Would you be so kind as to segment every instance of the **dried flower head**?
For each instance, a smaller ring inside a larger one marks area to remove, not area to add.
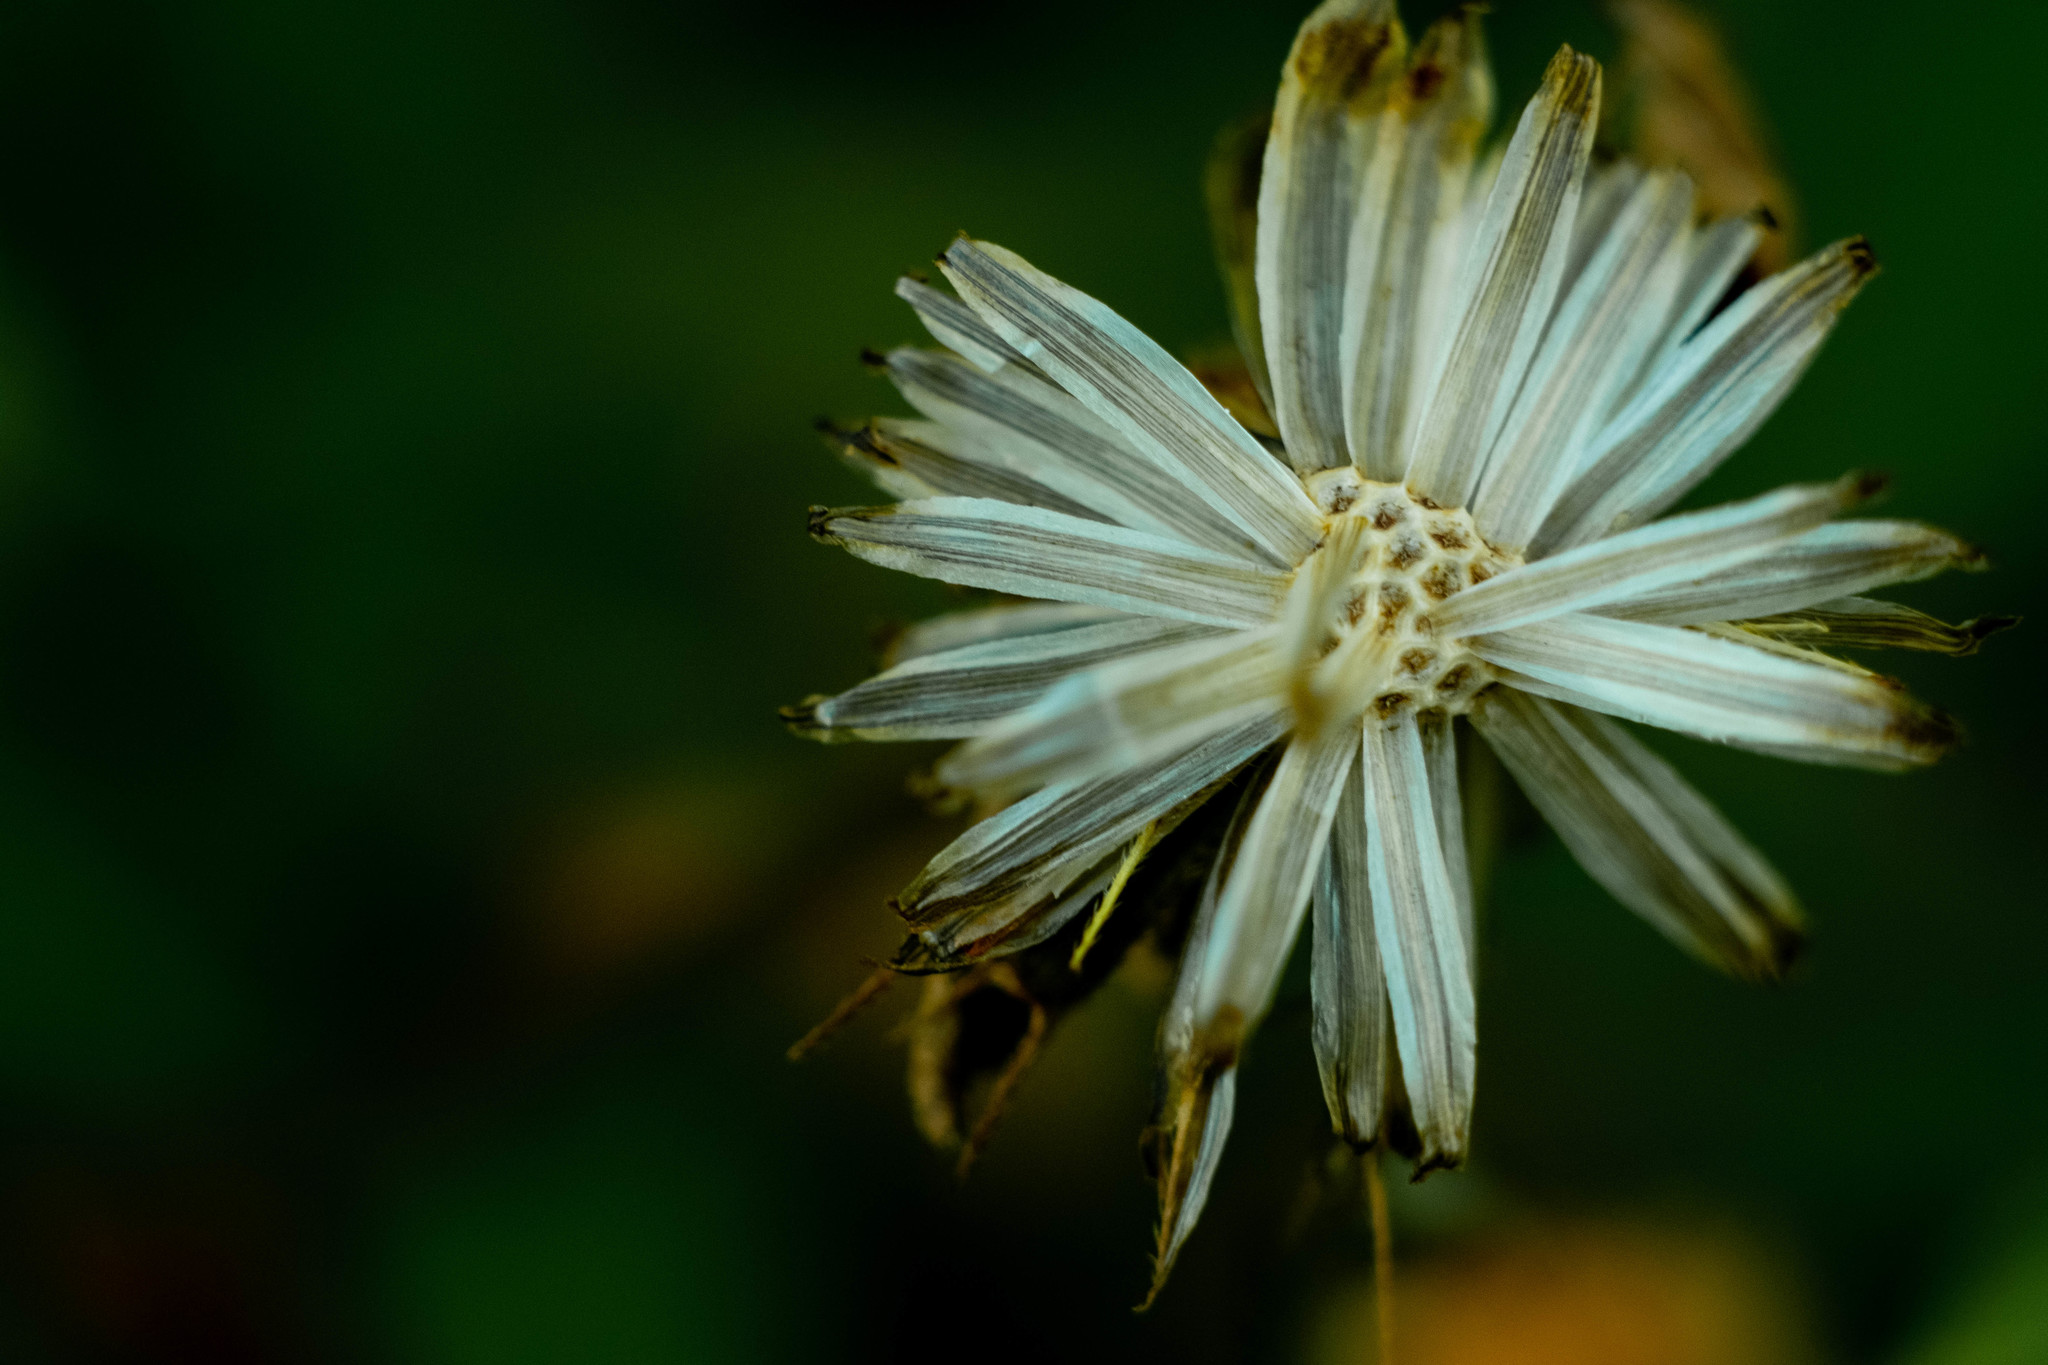
[[[1859,474],[1697,511],[1668,513],[1775,408],[1875,266],[1854,238],[1741,288],[1762,231],[1750,218],[1707,219],[1686,173],[1592,158],[1602,71],[1564,48],[1504,144],[1482,155],[1494,92],[1474,12],[1447,17],[1411,45],[1384,0],[1331,0],[1309,17],[1290,54],[1268,130],[1225,147],[1209,184],[1248,382],[1202,381],[1109,308],[996,245],[962,238],[938,263],[958,296],[906,278],[897,288],[943,347],[878,357],[921,420],[881,418],[837,438],[899,504],[812,512],[812,535],[881,565],[1028,600],[945,616],[908,631],[878,678],[787,712],[795,729],[822,739],[964,740],[937,765],[938,783],[982,813],[896,900],[911,930],[899,971],[958,974],[930,988],[913,1028],[919,1114],[934,1137],[958,1140],[976,1076],[1000,1099],[1047,1029],[1140,934],[1179,954],[1178,980],[1160,1032],[1161,1103],[1151,1152],[1163,1200],[1156,1269],[1162,1278],[1200,1212],[1229,1127],[1237,1068],[1303,926],[1311,924],[1314,1045],[1335,1130],[1353,1145],[1389,1144],[1429,1170],[1465,1157],[1474,1083],[1473,913],[1458,786],[1458,746],[1476,732],[1597,881],[1692,954],[1743,977],[1776,977],[1801,941],[1799,907],[1763,857],[1619,719],[1795,759],[1895,769],[1930,763],[1955,743],[1954,726],[1887,679],[1824,651],[1885,645],[1967,654],[1995,622],[1953,626],[1859,593],[1980,560],[1952,535],[1907,521],[1838,518],[1877,490]]]

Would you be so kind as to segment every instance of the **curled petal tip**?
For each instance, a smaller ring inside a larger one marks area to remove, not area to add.
[[[1147,1295],[1136,1311],[1148,1310],[1166,1284],[1180,1249],[1202,1212],[1232,1119],[1235,1095],[1235,1068],[1196,1050],[1177,1066],[1169,1098],[1172,1109],[1166,1127],[1156,1130],[1151,1158],[1157,1173],[1161,1202],[1152,1280]]]
[[[1781,980],[1794,968],[1803,957],[1808,943],[1808,937],[1803,926],[1771,919],[1766,921],[1770,935],[1763,979],[1774,982]]]
[[[2017,615],[1990,615],[1971,619],[1961,624],[1957,629],[1965,639],[1956,652],[1960,654],[1975,653],[1984,640],[2018,626],[2024,618]]]
[[[1894,477],[1887,471],[1875,471],[1857,470],[1844,475],[1840,482],[1846,506],[1853,507],[1871,502],[1887,494],[1891,488]]]
[[[1894,720],[1886,729],[1887,737],[1896,740],[1905,751],[1908,761],[1919,764],[1931,764],[1947,756],[1962,744],[1964,736],[1960,725],[1955,719],[1932,707],[1916,707]]]

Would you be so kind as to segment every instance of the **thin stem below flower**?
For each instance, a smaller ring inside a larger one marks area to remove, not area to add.
[[[882,966],[876,968],[856,989],[843,998],[821,1022],[788,1049],[786,1055],[791,1062],[801,1061],[810,1052],[835,1033],[892,984],[898,974],[891,968]]]
[[[1385,1188],[1381,1172],[1382,1148],[1376,1144],[1365,1153],[1362,1159],[1364,1179],[1372,1224],[1374,1255],[1375,1312],[1378,1343],[1377,1365],[1393,1365],[1393,1303],[1394,1291],[1391,1228]]]

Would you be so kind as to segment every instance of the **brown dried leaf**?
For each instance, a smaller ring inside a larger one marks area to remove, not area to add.
[[[1613,140],[1647,163],[1676,165],[1692,176],[1698,187],[1700,211],[1713,219],[1765,210],[1778,229],[1765,235],[1754,262],[1759,274],[1770,274],[1791,262],[1797,239],[1797,207],[1790,186],[1777,164],[1751,94],[1735,70],[1715,29],[1689,8],[1670,0],[1612,0],[1611,12],[1625,39],[1617,69],[1610,132],[1626,131]]]

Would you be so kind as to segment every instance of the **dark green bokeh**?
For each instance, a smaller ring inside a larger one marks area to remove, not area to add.
[[[1115,991],[1066,1030],[973,1184],[956,1191],[909,1131],[893,1051],[871,1024],[801,1071],[779,1053],[891,937],[881,897],[947,832],[900,793],[913,753],[807,748],[780,732],[773,705],[859,677],[875,626],[951,599],[806,543],[803,507],[869,496],[820,452],[808,421],[894,406],[855,354],[916,335],[888,286],[963,227],[1021,250],[1184,352],[1224,337],[1197,187],[1212,130],[1268,98],[1300,4],[663,6],[639,0],[171,6],[30,0],[0,25],[0,986],[0,1355],[27,1360],[750,1361],[1076,1358],[1174,1351],[1191,1360],[1291,1359],[1315,1294],[1367,1264],[1364,1236],[1341,1220],[1288,1243],[1284,1215],[1324,1140],[1301,1000],[1284,1001],[1257,1048],[1217,1201],[1160,1309],[1134,1320],[1152,1203],[1130,1143],[1150,1104],[1144,995]],[[1545,834],[1526,828],[1498,864],[1485,931],[1479,1157],[1467,1186],[1500,1207],[1702,1209],[1755,1229],[1800,1269],[1824,1343],[1840,1359],[2023,1360],[2043,1288],[2036,1179],[2044,1165],[2041,634],[2028,627],[1970,660],[1895,664],[1970,725],[1976,741],[1938,771],[1902,779],[1798,768],[1675,742],[1670,748],[1803,888],[1818,942],[1793,984],[1762,992],[1708,975],[1606,901]],[[1905,594],[1950,617],[2037,607],[2048,478],[2036,62],[2048,21],[2030,7],[1729,3],[1715,8],[1770,118],[1814,241],[1866,231],[1887,265],[1796,396],[1704,497],[1873,466],[1898,476],[1892,511],[1949,525],[1991,546],[1999,571]],[[1592,5],[1506,4],[1492,25],[1505,105],[1519,104],[1556,41],[1613,49]]]

